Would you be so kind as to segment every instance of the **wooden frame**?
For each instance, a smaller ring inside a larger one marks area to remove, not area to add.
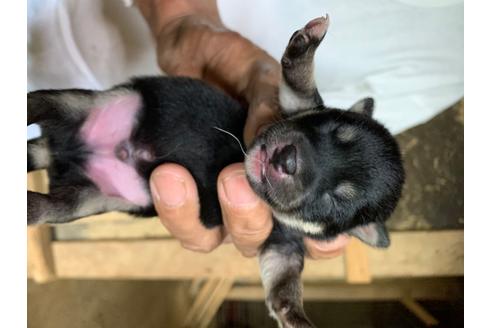
[[[244,258],[231,244],[223,245],[209,254],[196,253],[183,249],[178,241],[172,238],[156,219],[137,220],[120,213],[110,213],[55,227],[41,226],[28,228],[28,277],[38,282],[45,282],[60,279],[164,279],[193,280],[196,297],[184,322],[191,327],[206,327],[223,301],[227,299],[233,300],[246,299],[252,300],[263,299],[257,260]],[[306,260],[303,276],[306,299],[343,299],[345,295],[357,295],[362,299],[398,299],[428,325],[437,323],[413,298],[439,297],[446,288],[422,284],[409,290],[400,285],[381,287],[378,283],[368,284],[373,280],[377,282],[385,279],[439,277],[459,277],[464,275],[464,235],[462,230],[444,231],[404,231],[391,233],[392,245],[388,250],[370,249],[357,240],[352,240],[343,256],[327,261]],[[28,173],[28,189],[46,192],[47,180],[44,171]],[[357,293],[346,291],[351,286],[359,288]]]
[[[233,245],[227,244],[208,254],[197,253],[183,249],[177,240],[170,238],[164,239],[81,241],[52,241],[51,246],[54,269],[58,278],[82,279],[188,279],[216,277],[233,277],[237,281],[258,282],[260,278],[256,258],[243,258]],[[366,249],[368,263],[372,277],[376,279],[404,277],[463,276],[463,231],[438,231],[436,232],[392,232],[392,245],[388,250]],[[350,260],[345,262],[343,256],[327,261],[315,261],[307,259],[303,276],[305,281],[330,280],[344,280],[350,269]],[[29,252],[28,259],[31,264],[37,261],[37,253]],[[30,271],[27,276],[35,278],[36,271]]]

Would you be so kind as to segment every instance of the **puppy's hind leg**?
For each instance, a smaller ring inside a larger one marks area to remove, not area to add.
[[[109,211],[128,211],[137,209],[137,206],[115,197],[109,197],[100,193],[95,187],[82,185],[74,185],[70,186],[57,187],[52,189],[49,194],[45,194],[29,191],[27,193],[27,225],[45,223],[63,223],[72,221],[86,216],[98,214]]]
[[[50,151],[48,145],[48,141],[45,137],[40,137],[35,139],[29,140],[27,143],[27,172],[40,169],[45,169],[49,167],[51,160],[51,156]]]
[[[266,303],[272,317],[277,320],[280,328],[303,328],[314,327],[305,314],[303,307],[301,274],[304,262],[304,252],[302,236],[293,233],[289,231],[285,231],[276,223],[270,236],[265,243],[259,257],[262,281],[266,295]]]
[[[27,94],[27,124],[41,123],[47,121],[77,120],[83,117],[87,111],[93,104],[95,98],[96,92],[88,90],[76,89],[71,89],[67,90],[44,90],[34,91]]]

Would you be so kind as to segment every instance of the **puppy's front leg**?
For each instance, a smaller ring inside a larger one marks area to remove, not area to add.
[[[328,27],[328,16],[315,19],[311,21],[303,28],[295,32],[289,41],[281,60],[282,70],[282,79],[279,88],[279,100],[282,111],[286,114],[291,114],[315,108],[323,105],[323,101],[318,91],[314,77],[314,56],[315,52],[325,35]]]
[[[314,327],[305,314],[303,307],[301,274],[304,262],[304,250],[302,236],[286,230],[275,223],[272,233],[264,244],[259,257],[262,281],[266,295],[266,303],[272,317],[277,320],[280,328],[303,328]]]

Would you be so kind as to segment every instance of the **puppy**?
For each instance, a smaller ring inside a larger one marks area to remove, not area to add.
[[[50,194],[44,194],[28,191],[27,224],[68,222],[89,215],[110,211],[121,211],[143,216],[156,216],[151,198],[148,183],[152,170],[162,163],[172,162],[185,166],[195,178],[201,203],[200,212],[201,222],[208,228],[223,224],[216,190],[216,180],[221,169],[234,162],[245,161],[247,177],[254,191],[272,207],[274,226],[259,255],[260,268],[268,308],[281,327],[313,327],[303,310],[301,276],[304,260],[303,236],[327,241],[340,233],[348,233],[375,247],[389,247],[389,237],[384,223],[395,207],[400,196],[404,175],[399,147],[391,135],[381,124],[372,119],[374,102],[371,98],[362,99],[347,110],[325,107],[316,87],[314,76],[314,53],[327,31],[329,17],[321,17],[311,21],[291,36],[281,61],[282,79],[279,90],[279,102],[284,118],[267,128],[255,139],[245,157],[233,136],[241,137],[247,113],[239,103],[228,96],[200,81],[181,77],[153,77],[137,78],[106,91],[71,90],[45,90],[28,93],[28,124],[37,123],[41,127],[42,137],[28,142],[28,170],[47,169],[50,180]]]

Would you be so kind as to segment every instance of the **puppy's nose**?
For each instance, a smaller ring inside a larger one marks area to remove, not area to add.
[[[281,149],[277,148],[271,158],[271,162],[274,166],[276,170],[280,170],[284,173],[290,175],[295,174],[297,166],[297,160],[296,147],[293,145],[287,145]]]

